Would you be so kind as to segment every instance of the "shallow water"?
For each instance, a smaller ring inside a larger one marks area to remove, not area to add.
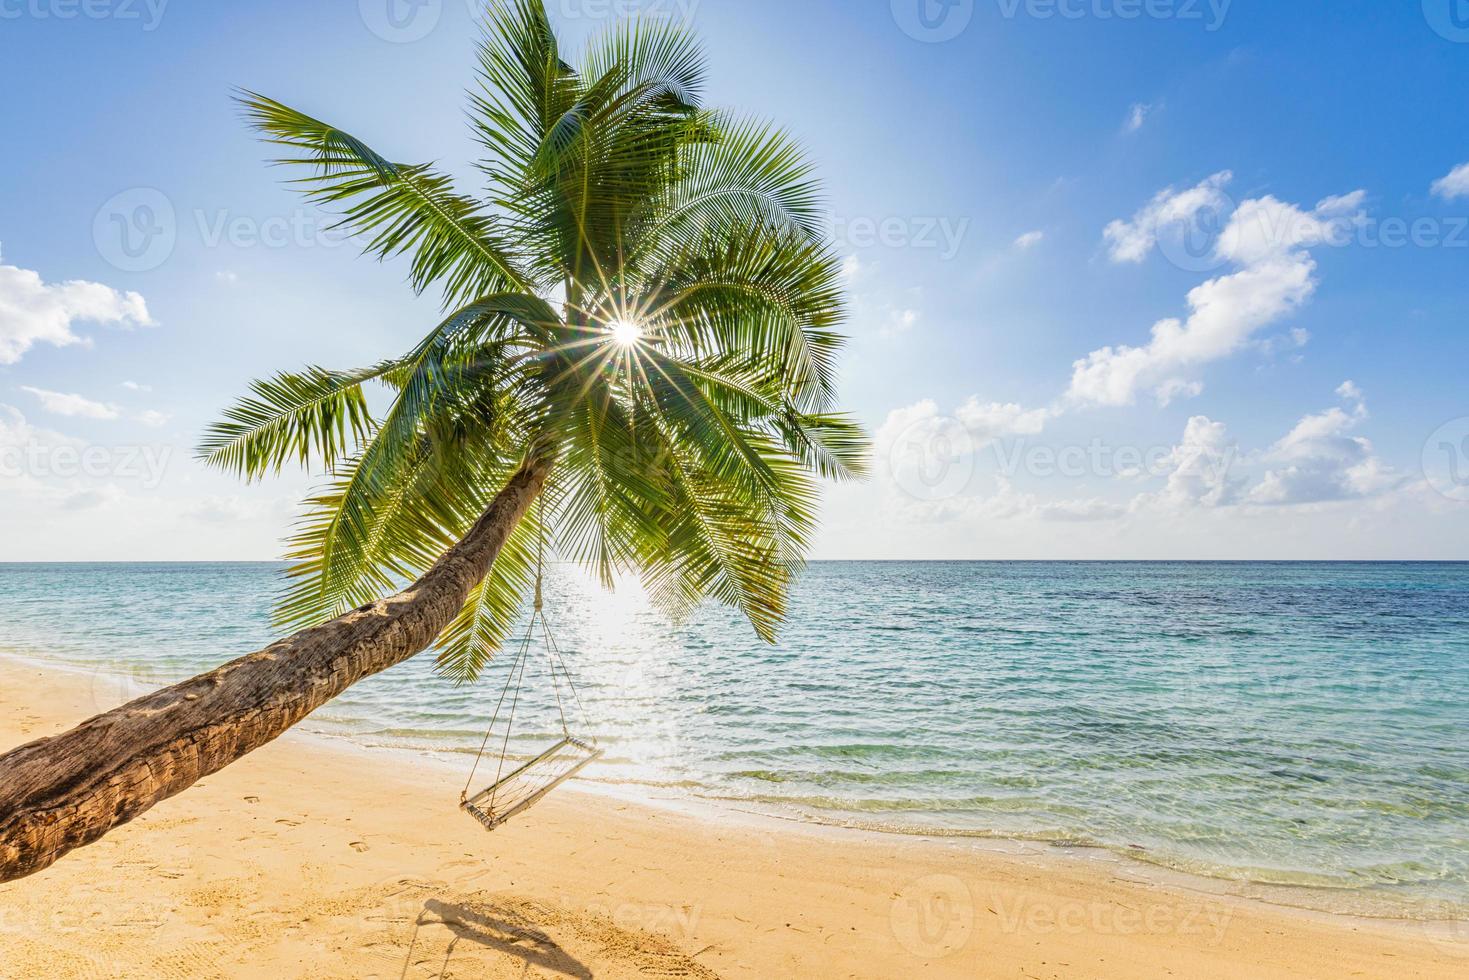
[[[730,612],[710,607],[679,629],[645,606],[635,589],[604,594],[567,568],[552,571],[547,604],[590,720],[572,727],[597,735],[609,752],[589,778],[820,820],[907,831],[1004,836],[1103,846],[1161,866],[1236,881],[1291,886],[1321,908],[1417,915],[1462,914],[1469,891],[1469,564],[824,563],[804,575],[782,643],[766,647]],[[0,649],[95,667],[93,686],[102,708],[256,648],[273,638],[268,612],[281,580],[275,565],[0,565]],[[506,657],[475,687],[455,688],[424,657],[357,686],[304,725],[365,744],[459,752],[467,772],[505,679]],[[558,730],[547,673],[536,656],[528,671],[510,751],[521,756],[553,741]]]

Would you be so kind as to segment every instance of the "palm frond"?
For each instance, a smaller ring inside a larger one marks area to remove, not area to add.
[[[363,384],[387,375],[396,366],[390,362],[372,368],[343,372],[308,366],[303,372],[285,373],[251,383],[252,394],[225,410],[223,420],[209,427],[198,449],[198,456],[206,463],[251,481],[281,470],[289,460],[309,469],[313,460],[328,471],[370,436],[375,427],[363,390]]]
[[[681,150],[678,179],[669,183],[657,203],[651,226],[645,234],[643,244],[650,249],[669,249],[701,239],[708,229],[760,225],[797,233],[807,242],[819,242],[823,233],[820,191],[812,167],[800,146],[785,132],[767,122],[721,113],[711,114],[705,123],[717,138],[690,143]]]
[[[516,266],[495,218],[478,203],[453,191],[450,179],[427,164],[406,165],[391,162],[352,135],[257,93],[243,92],[240,98],[248,120],[272,142],[301,154],[276,161],[280,164],[309,166],[317,172],[296,182],[316,205],[342,208],[339,227],[368,239],[363,250],[384,259],[403,254],[411,256],[410,279],[417,292],[437,283],[443,287],[446,307],[489,293],[533,290],[532,284]]]

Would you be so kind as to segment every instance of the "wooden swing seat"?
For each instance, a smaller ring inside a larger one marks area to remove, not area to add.
[[[538,802],[545,796],[603,755],[603,750],[584,740],[568,735],[564,739],[475,795],[464,800],[460,806],[488,830],[493,831]]]

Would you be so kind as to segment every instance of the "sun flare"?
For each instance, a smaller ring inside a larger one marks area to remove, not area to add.
[[[629,319],[619,319],[608,323],[608,332],[613,342],[622,347],[632,347],[638,344],[644,337],[643,328],[636,322]]]

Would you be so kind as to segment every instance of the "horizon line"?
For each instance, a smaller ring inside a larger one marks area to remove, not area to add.
[[[1122,558],[830,558],[807,560],[807,565],[855,563],[878,564],[1209,564],[1469,564],[1468,558]],[[0,567],[54,565],[290,565],[291,561],[283,559],[99,559],[21,560],[0,560]],[[568,560],[546,560],[548,565],[582,564]]]

